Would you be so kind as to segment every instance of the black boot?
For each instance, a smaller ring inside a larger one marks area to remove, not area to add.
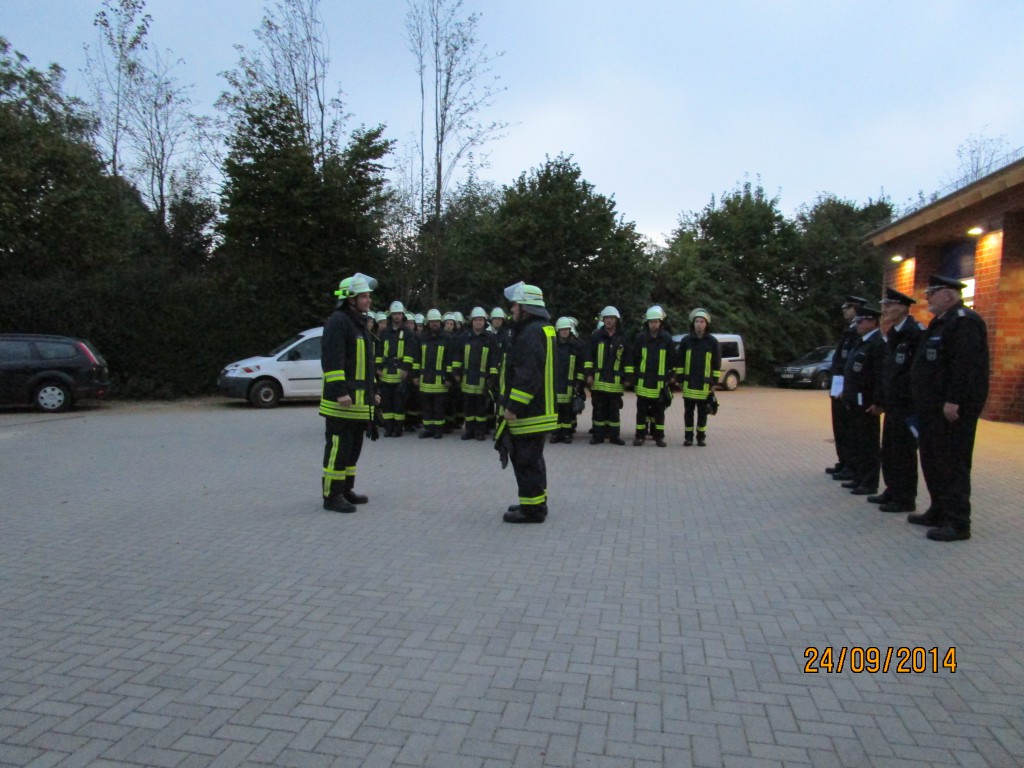
[[[697,435],[697,443],[698,447],[706,447],[706,442],[707,438],[706,433],[698,432]]]
[[[503,522],[514,524],[540,524],[545,521],[547,514],[547,507],[545,503],[538,505],[516,505],[518,508],[514,510],[511,509],[503,515]]]
[[[354,505],[364,504],[368,502],[368,497],[354,492],[354,478],[349,477],[346,481],[346,485],[342,493],[345,500]]]
[[[323,506],[324,510],[341,513],[353,513],[357,511],[355,505],[344,498],[343,494],[334,494],[324,498]]]

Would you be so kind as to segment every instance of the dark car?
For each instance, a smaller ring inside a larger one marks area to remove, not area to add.
[[[778,386],[807,386],[817,389],[829,389],[831,385],[831,364],[835,348],[831,346],[820,346],[788,364],[774,368]]]
[[[59,412],[69,409],[77,399],[105,399],[110,391],[109,373],[106,361],[88,341],[63,336],[30,334],[0,334],[0,405],[32,405],[39,410],[47,412]]]

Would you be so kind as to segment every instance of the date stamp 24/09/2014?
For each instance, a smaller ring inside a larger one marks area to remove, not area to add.
[[[846,646],[836,647],[826,646],[821,648],[807,647],[804,652],[805,663],[803,673],[840,673],[844,671],[855,673],[887,673],[891,670],[898,674],[956,672],[956,647],[943,648],[910,647]]]

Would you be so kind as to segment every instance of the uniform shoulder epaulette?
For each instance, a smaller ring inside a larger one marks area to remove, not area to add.
[[[957,313],[959,317],[963,317],[967,316],[967,313],[965,308],[960,308]]]

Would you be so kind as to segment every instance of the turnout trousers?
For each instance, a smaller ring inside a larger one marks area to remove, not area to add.
[[[642,439],[647,429],[648,420],[653,422],[651,435],[656,439],[664,437],[665,408],[661,403],[660,398],[652,398],[637,396],[636,401],[636,438]]]
[[[400,430],[404,428],[406,404],[400,383],[382,383],[379,390],[381,397],[380,411],[386,428],[392,430],[396,428]]]
[[[886,411],[884,418],[882,432],[881,457],[881,470],[885,488],[894,503],[913,506],[916,500],[918,480],[918,443],[907,423],[908,413]]]
[[[357,420],[325,417],[325,445],[323,467],[323,495],[325,499],[339,497],[344,490],[353,488],[356,474],[356,465],[361,453],[366,426],[366,422]]]
[[[919,415],[919,448],[922,472],[931,498],[931,505],[948,525],[960,530],[969,530],[971,510],[970,498],[972,458],[978,420],[978,416],[962,417],[953,422],[948,421],[940,410]]]
[[[543,455],[546,433],[510,436],[509,458],[517,481],[520,510],[525,514],[531,514],[535,511],[546,513],[547,492],[546,467]]]
[[[684,413],[685,439],[692,441],[694,433],[695,412],[696,410],[696,431],[698,436],[702,438],[706,434],[708,414],[708,400],[704,399],[688,398],[684,397]]]
[[[593,436],[599,439],[618,438],[620,433],[621,394],[597,391],[592,391],[592,408]]]

